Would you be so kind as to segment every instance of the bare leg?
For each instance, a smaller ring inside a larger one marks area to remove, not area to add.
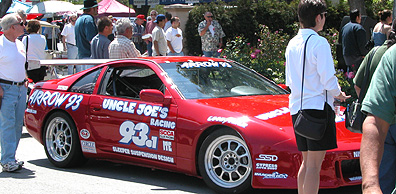
[[[303,161],[301,165],[299,170],[297,179],[298,187],[298,193],[300,194],[304,194],[304,188],[303,190],[305,176],[306,174],[306,164],[307,156],[308,152],[307,151],[303,151],[302,153],[303,159]]]
[[[302,168],[305,168],[305,174],[302,186],[303,193],[300,193],[300,183],[298,183],[299,189],[299,193],[302,194],[311,194],[318,193],[320,180],[320,176],[321,166],[326,153],[326,151],[308,151],[305,158],[307,158],[302,163],[306,165]],[[301,177],[298,177],[299,181]]]

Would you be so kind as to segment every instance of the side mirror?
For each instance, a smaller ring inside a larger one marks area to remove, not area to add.
[[[278,84],[278,86],[286,90],[288,90],[288,86],[287,86],[284,84]]]
[[[150,102],[159,103],[163,104],[168,102],[168,100],[161,91],[160,91],[156,89],[144,89],[140,91],[140,98],[142,101],[146,101]]]

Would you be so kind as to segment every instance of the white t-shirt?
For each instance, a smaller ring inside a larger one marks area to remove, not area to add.
[[[182,51],[183,47],[183,41],[182,30],[179,28],[176,29],[172,27],[166,31],[166,40],[171,42],[171,44],[173,48],[176,53],[180,53]],[[180,35],[179,37],[176,35]],[[170,52],[170,50],[167,51]]]
[[[61,35],[66,37],[65,39],[66,43],[70,43],[71,44],[76,45],[75,34],[75,26],[74,26],[70,23],[66,25],[65,25],[61,34]]]
[[[14,43],[10,41],[3,35],[1,36],[0,37],[0,79],[17,82],[22,82],[25,78],[26,77],[25,72],[25,60],[26,62],[25,53],[26,55],[25,50],[23,43],[17,39]]]

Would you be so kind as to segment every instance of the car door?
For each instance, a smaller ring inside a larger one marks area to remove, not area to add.
[[[145,160],[169,163],[176,163],[174,158],[176,151],[175,139],[176,127],[177,106],[170,104],[164,104],[146,101],[142,101],[139,96],[140,91],[144,89],[156,89],[165,92],[165,86],[155,71],[146,65],[135,63],[127,63],[129,64],[116,65],[116,64],[109,66],[103,78],[99,91],[91,97],[90,106],[90,126],[92,135],[95,139],[98,149],[120,159],[131,160],[131,158],[139,160]]]

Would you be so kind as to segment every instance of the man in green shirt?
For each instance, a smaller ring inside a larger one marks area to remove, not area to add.
[[[396,122],[395,106],[396,102],[396,47],[393,46],[387,50],[380,61],[376,71],[374,73],[373,77],[362,105],[362,111],[368,114],[363,124],[363,135],[361,145],[361,160],[360,160],[362,172],[362,188],[363,193],[382,193],[379,184],[379,167],[383,152],[384,141],[387,135],[390,124],[395,124]]]

